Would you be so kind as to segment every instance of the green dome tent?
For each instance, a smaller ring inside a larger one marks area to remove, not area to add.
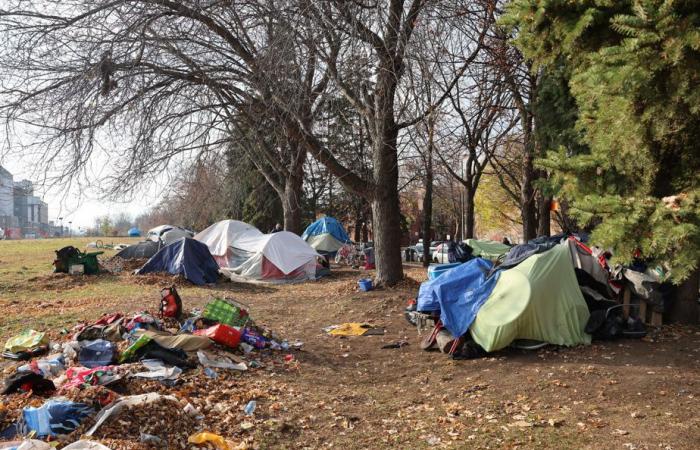
[[[585,301],[580,291],[572,263],[568,243],[557,245],[550,250],[529,257],[515,267],[502,271],[496,285],[488,298],[479,311],[470,328],[471,337],[488,352],[495,351],[506,347],[516,339],[529,339],[542,341],[557,345],[572,346],[582,344],[590,344],[591,337],[583,331],[589,317],[589,312]]]

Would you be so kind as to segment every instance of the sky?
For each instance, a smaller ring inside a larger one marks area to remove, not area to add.
[[[35,195],[41,198],[48,204],[49,214],[49,219],[58,222],[59,217],[63,217],[63,224],[68,226],[68,222],[72,222],[71,227],[76,230],[93,226],[95,222],[95,218],[107,215],[115,216],[123,212],[127,213],[133,218],[147,211],[162,197],[155,186],[145,186],[141,192],[134,193],[133,198],[112,200],[101,200],[95,192],[74,192],[66,193],[60,188],[52,188],[38,184],[36,182],[40,177],[33,169],[37,167],[34,161],[22,161],[14,155],[6,155],[0,160],[0,164],[12,173],[15,181],[25,179],[35,182],[35,191]]]

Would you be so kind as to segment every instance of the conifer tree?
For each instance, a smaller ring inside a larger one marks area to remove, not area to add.
[[[592,238],[597,244],[612,248],[618,262],[629,262],[639,255],[665,268],[669,279],[677,283],[697,274],[700,251],[700,53],[700,10],[696,1],[668,0],[540,0],[513,0],[502,22],[517,34],[515,43],[537,69],[546,71],[563,62],[569,77],[569,88],[578,108],[575,132],[567,137],[580,135],[580,146],[563,145],[550,151],[538,164],[553,173],[580,224],[596,223]]]

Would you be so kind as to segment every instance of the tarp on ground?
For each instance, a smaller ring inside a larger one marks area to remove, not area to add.
[[[131,237],[137,237],[141,236],[141,232],[138,228],[134,227],[128,230],[128,236]]]
[[[136,274],[142,274],[158,272],[165,272],[175,275],[182,275],[194,284],[200,285],[217,282],[219,267],[210,253],[208,247],[202,243],[193,239],[183,237],[173,243],[162,248],[138,270]]]
[[[504,348],[516,339],[531,339],[547,342],[552,344],[570,346],[590,343],[591,337],[583,331],[589,317],[589,312],[576,280],[568,244],[563,242],[548,250],[529,257],[513,268],[500,271],[500,277],[490,295],[479,311],[469,330],[475,342],[489,352]]]
[[[317,220],[307,227],[301,237],[304,240],[313,248],[318,251],[331,253],[336,252],[345,244],[351,242],[350,238],[341,223],[332,217],[326,216]]]
[[[316,279],[316,258],[320,256],[317,252],[298,236],[290,232],[282,231],[276,233],[247,237],[237,240],[232,255],[234,259],[242,261],[237,267],[221,268],[222,273],[237,281],[291,282]]]
[[[195,239],[205,244],[209,248],[210,252],[220,267],[232,267],[237,265],[233,249],[238,240],[243,239],[260,237],[264,234],[254,226],[241,221],[233,220],[224,220],[215,223],[194,236]]]
[[[489,272],[494,263],[482,258],[475,258],[467,262],[447,271],[439,277],[421,284],[417,301],[417,311],[440,311],[441,322],[453,336],[461,336],[466,333],[482,305],[486,301],[497,282],[499,273],[487,278]]]
[[[150,258],[157,253],[161,246],[158,242],[148,241],[140,242],[136,244],[128,246],[116,254],[115,256],[123,259],[137,259]]]
[[[488,240],[468,239],[465,241],[473,250],[472,255],[488,259],[493,261],[498,260],[501,256],[506,254],[510,250],[510,246],[499,242]]]

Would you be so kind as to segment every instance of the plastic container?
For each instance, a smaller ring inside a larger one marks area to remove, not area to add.
[[[192,334],[208,337],[217,343],[234,349],[239,344],[241,337],[241,333],[236,329],[224,324],[217,324],[217,325],[201,330],[197,330]]]
[[[447,271],[462,264],[463,263],[448,263],[444,264],[433,264],[429,266],[428,271],[428,279],[432,280],[437,278]]]
[[[81,274],[81,275],[85,273],[85,269],[83,264],[72,264],[69,268],[69,274],[72,275]]]
[[[358,283],[359,289],[364,292],[371,291],[373,288],[372,280],[370,279],[362,279],[358,281]]]
[[[257,404],[255,400],[252,400],[248,402],[249,403],[245,406],[244,411],[245,415],[249,416],[253,415],[254,412],[256,408]]]

